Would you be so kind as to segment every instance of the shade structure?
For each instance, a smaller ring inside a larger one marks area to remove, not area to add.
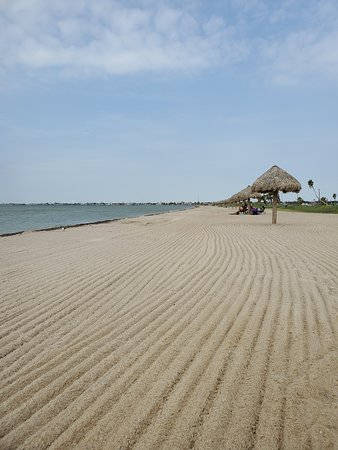
[[[253,192],[268,193],[272,194],[273,198],[273,209],[272,222],[274,225],[277,221],[277,212],[278,192],[280,191],[284,193],[290,192],[294,192],[298,193],[301,189],[301,185],[298,180],[284,170],[279,167],[274,165],[262,175],[253,183],[251,188]]]
[[[228,199],[227,198],[226,203],[233,203],[247,200],[251,198],[261,198],[262,194],[258,192],[254,192],[253,193],[252,188],[249,184],[246,188],[235,194]]]
[[[279,167],[274,165],[256,180],[252,185],[252,191],[256,192],[265,193],[271,193],[276,191],[287,192],[299,192],[301,189],[301,185],[298,180],[284,170]]]

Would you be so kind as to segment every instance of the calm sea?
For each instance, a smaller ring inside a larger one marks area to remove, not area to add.
[[[190,205],[64,205],[60,204],[54,205],[8,205],[0,204],[0,234],[10,233],[29,230],[35,230],[60,226],[72,225],[103,220],[142,216],[141,215],[188,209]]]

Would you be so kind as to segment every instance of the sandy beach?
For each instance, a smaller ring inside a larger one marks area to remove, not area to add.
[[[332,449],[336,438],[335,381],[337,358],[335,335],[336,301],[338,297],[338,215],[279,212],[277,225],[271,226],[271,211],[261,216],[233,216],[224,208],[202,207],[195,209],[96,225],[44,232],[30,232],[0,239],[0,352],[0,448],[159,449],[220,449],[278,449]]]

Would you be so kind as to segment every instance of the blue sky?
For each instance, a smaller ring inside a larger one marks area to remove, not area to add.
[[[0,0],[0,202],[107,201],[217,200],[227,197],[253,181],[273,164],[279,165],[298,178],[303,185],[302,196],[308,199],[314,198],[306,184],[310,177],[327,197],[338,191],[338,3],[334,0],[206,0],[202,1],[102,0],[95,2],[88,0]]]

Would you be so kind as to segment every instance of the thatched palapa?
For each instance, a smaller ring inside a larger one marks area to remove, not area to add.
[[[301,189],[301,185],[298,180],[284,170],[275,165],[273,166],[257,179],[252,185],[252,189],[254,192],[267,193],[272,193],[276,191],[282,191],[283,193],[292,192],[299,192]]]
[[[280,191],[284,193],[290,192],[294,192],[298,193],[301,189],[301,185],[298,180],[284,170],[275,165],[273,166],[257,179],[252,185],[252,191],[255,192],[265,193],[269,193],[273,195],[273,207],[272,222],[274,225],[277,221],[277,212],[278,192]]]
[[[228,199],[227,198],[226,203],[233,203],[248,200],[251,198],[261,198],[262,194],[258,192],[252,192],[252,188],[249,184],[247,187],[236,194],[235,194]]]

